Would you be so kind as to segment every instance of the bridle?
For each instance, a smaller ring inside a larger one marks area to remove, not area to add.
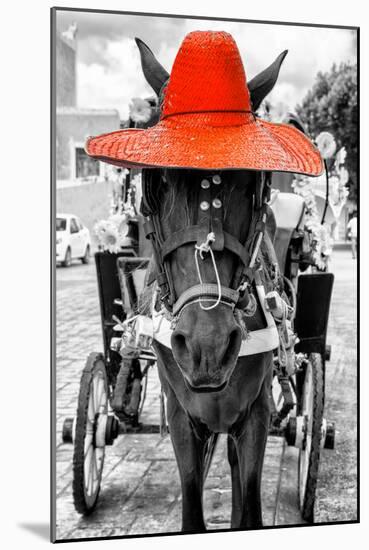
[[[252,217],[246,240],[242,243],[235,237],[223,229],[223,202],[217,198],[222,182],[221,172],[209,171],[205,176],[203,171],[199,173],[199,180],[200,190],[199,194],[197,223],[180,229],[165,239],[163,235],[158,199],[156,190],[159,183],[160,171],[148,169],[142,173],[142,197],[141,212],[145,216],[144,233],[152,244],[156,266],[156,279],[162,304],[170,317],[177,318],[185,308],[191,304],[198,303],[203,310],[212,309],[221,303],[244,312],[255,300],[251,291],[251,286],[259,266],[258,254],[265,230],[267,217],[267,203],[270,197],[270,188],[271,182],[270,173],[262,172],[260,180],[256,182],[253,192],[253,202]],[[180,296],[176,296],[170,266],[170,255],[182,246],[194,242],[194,259],[196,263],[199,283],[185,290]],[[221,252],[226,249],[238,257],[239,262],[229,288],[221,285],[213,252]],[[217,280],[216,284],[203,282],[198,263],[208,252],[211,256]]]

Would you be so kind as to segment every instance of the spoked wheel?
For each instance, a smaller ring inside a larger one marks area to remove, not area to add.
[[[299,495],[301,515],[304,520],[313,524],[314,518],[314,507],[318,473],[321,441],[324,403],[324,373],[322,357],[319,353],[313,353],[309,355],[306,367],[304,381],[302,387],[302,403],[301,414],[304,418],[304,435],[302,445],[299,456]]]
[[[75,507],[78,512],[85,515],[91,514],[96,505],[100,488],[105,452],[105,438],[108,408],[108,387],[104,359],[102,355],[97,353],[91,353],[88,358],[81,378],[75,432],[75,437],[73,463],[73,495]]]

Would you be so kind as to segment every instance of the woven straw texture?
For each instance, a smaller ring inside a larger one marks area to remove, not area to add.
[[[197,31],[186,36],[176,57],[165,95],[161,118],[158,124],[148,129],[127,129],[87,139],[86,152],[95,158],[126,167],[135,166],[210,169],[241,169],[294,172],[316,176],[322,172],[323,166],[319,151],[303,133],[288,125],[270,123],[254,117],[251,111],[250,97],[243,65],[236,43],[228,33],[221,32]]]

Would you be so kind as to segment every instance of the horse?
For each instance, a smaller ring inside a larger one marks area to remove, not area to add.
[[[239,352],[247,332],[264,328],[265,320],[260,300],[254,299],[254,309],[245,320],[237,316],[232,293],[239,290],[240,274],[245,271],[244,251],[254,238],[259,214],[268,190],[266,172],[247,170],[211,170],[163,168],[150,168],[142,170],[143,188],[143,211],[145,215],[153,214],[157,222],[156,233],[152,227],[147,232],[152,239],[158,275],[164,276],[164,301],[171,298],[178,306],[172,318],[171,348],[154,339],[154,347],[157,357],[159,378],[166,397],[168,425],[180,476],[182,495],[182,532],[202,532],[206,530],[202,501],[203,488],[219,434],[227,434],[227,448],[232,480],[232,501],[231,528],[257,528],[262,527],[261,478],[270,417],[270,393],[273,371],[273,351],[269,350],[240,357]],[[141,40],[137,39],[144,76],[156,93],[160,104],[169,75],[156,59],[151,50]],[[282,52],[272,65],[250,81],[249,88],[254,112],[273,87],[286,52]],[[200,284],[210,288],[207,299],[201,292],[194,296],[188,296],[188,291]],[[204,231],[204,219],[211,222],[216,238]],[[195,236],[183,238],[183,233],[195,227],[197,231]],[[268,240],[265,232],[263,243]],[[259,277],[264,275],[259,268]]]

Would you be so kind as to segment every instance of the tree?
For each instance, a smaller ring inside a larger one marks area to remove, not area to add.
[[[309,134],[314,138],[322,131],[329,131],[334,135],[338,149],[344,146],[347,152],[346,163],[349,173],[349,180],[348,184],[350,192],[349,198],[356,203],[357,197],[357,145],[358,137],[357,114],[357,64],[341,63],[338,67],[334,64],[329,72],[325,73],[319,72],[312,88],[307,94],[300,105],[296,106],[296,111],[306,126]]]

